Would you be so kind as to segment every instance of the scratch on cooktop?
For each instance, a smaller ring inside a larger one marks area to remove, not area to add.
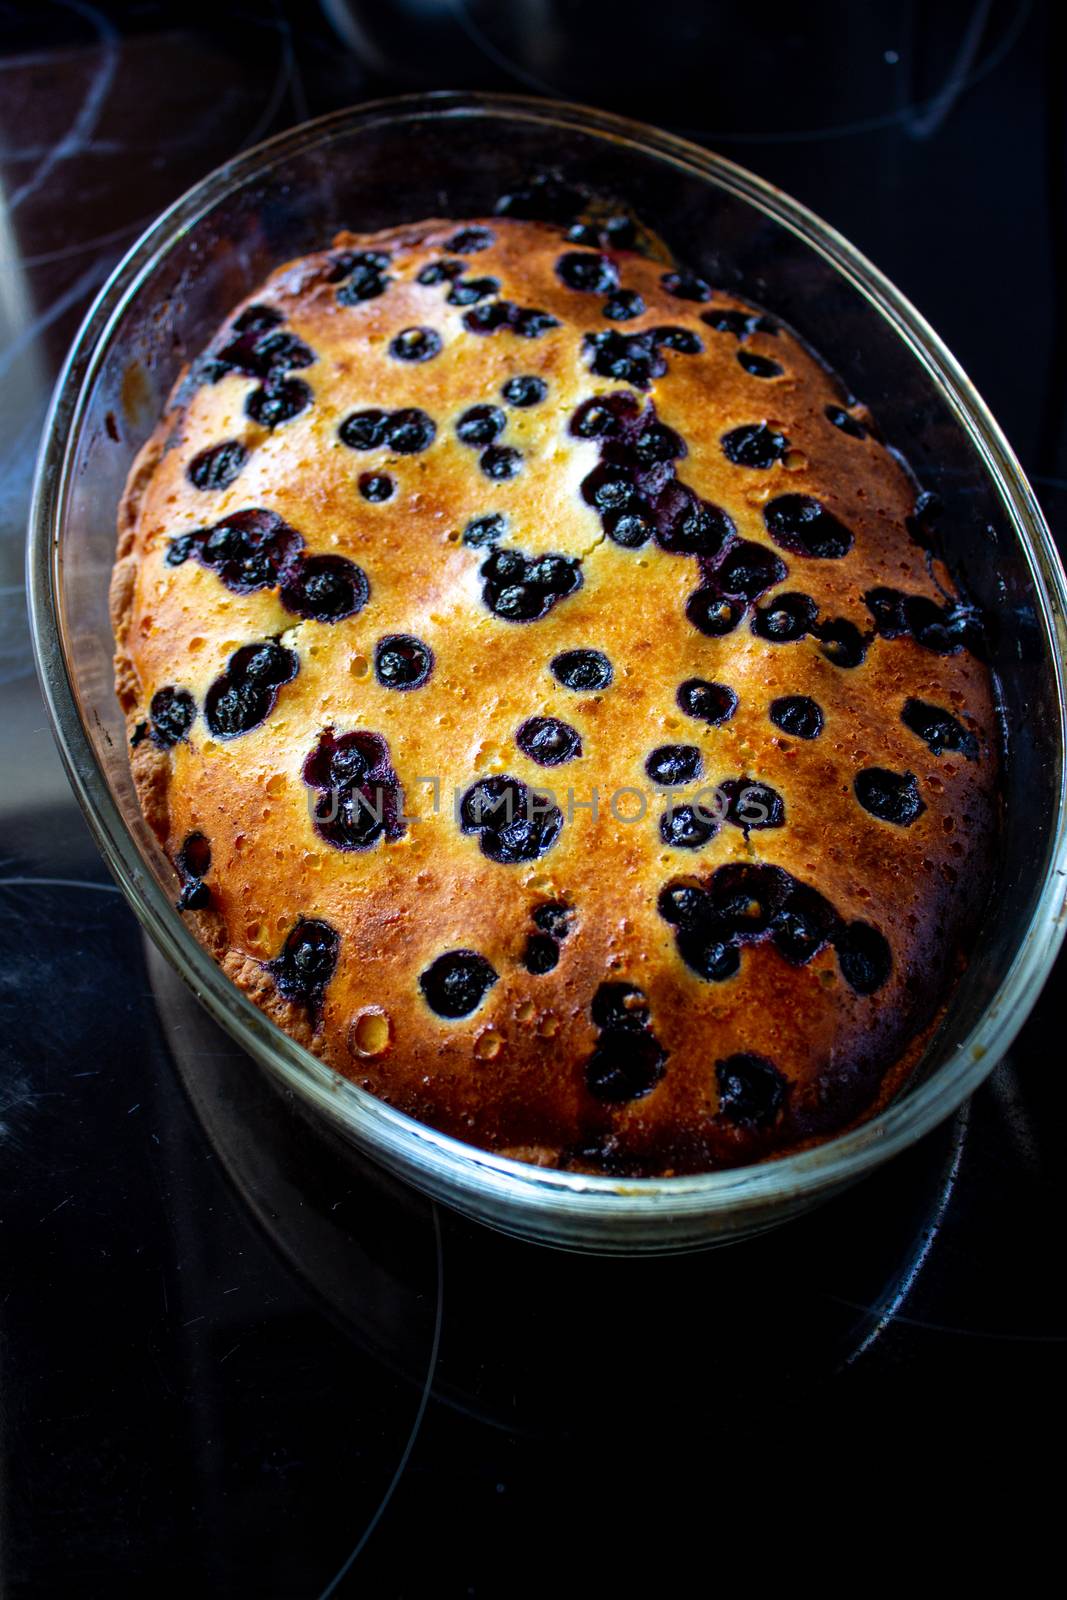
[[[28,887],[43,886],[93,890],[108,893],[120,893],[118,886],[112,883],[96,882],[88,880],[27,876],[14,876],[0,879],[0,887]]]
[[[68,8],[86,19],[96,30],[100,56],[92,77],[76,113],[64,135],[50,147],[29,177],[8,199],[8,208],[12,213],[32,194],[39,190],[56,166],[80,152],[88,143],[111,89],[117,66],[117,30],[106,16],[93,7],[78,0],[66,0]]]
[[[69,1195],[43,1216],[39,1220],[41,1224],[73,1201],[74,1195]]]
[[[5,372],[22,352],[33,344],[44,330],[90,294],[109,272],[111,264],[109,259],[98,260],[78,276],[75,282],[14,338],[0,356],[0,373]]]

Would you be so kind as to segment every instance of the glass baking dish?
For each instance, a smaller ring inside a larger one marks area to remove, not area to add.
[[[958,1107],[1006,1051],[1049,972],[1064,933],[1064,574],[1034,496],[995,421],[948,351],[912,307],[847,241],[802,207],[751,174],[681,139],[590,109],[515,97],[439,93],[370,104],[307,123],[262,145],[209,176],[156,221],[116,269],[84,322],[59,381],[40,451],[28,549],[32,623],[40,678],[68,773],[107,862],[148,932],[211,1013],[280,1084],[333,1124],[364,1155],[471,1217],[527,1238],[574,1248],[623,1253],[673,1250],[733,1240],[807,1210],[911,1144]],[[793,324],[867,405],[927,488],[941,495],[947,560],[998,622],[993,658],[1002,688],[1006,746],[1002,829],[996,886],[968,968],[914,1078],[889,1108],[854,1131],[799,1155],[746,1168],[675,1179],[620,1180],[539,1169],[494,1156],[421,1125],[342,1079],[271,1023],[217,968],[174,911],[174,876],[140,813],[128,768],[124,725],[114,696],[107,594],[115,543],[115,511],[133,455],[153,427],[177,374],[234,305],[277,263],[324,245],[339,227],[368,231],[431,215],[465,218],[487,215],[500,195],[550,168],[625,202],[690,267]]]

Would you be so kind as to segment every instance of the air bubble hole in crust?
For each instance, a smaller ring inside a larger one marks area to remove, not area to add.
[[[392,1022],[389,1014],[379,1007],[368,1007],[354,1018],[349,1029],[348,1042],[350,1053],[356,1057],[369,1059],[378,1057],[385,1053],[392,1041]]]

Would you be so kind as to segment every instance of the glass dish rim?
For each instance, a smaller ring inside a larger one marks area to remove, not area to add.
[[[798,202],[735,163],[667,132],[594,108],[534,97],[444,90],[364,102],[297,125],[232,158],[182,195],[146,229],[113,270],[84,319],[55,386],[38,455],[26,553],[31,635],[42,692],[67,775],[103,856],[143,926],[213,1016],[288,1088],[332,1118],[367,1154],[398,1163],[413,1181],[442,1198],[479,1191],[527,1209],[553,1203],[557,1209],[587,1213],[588,1220],[658,1212],[719,1214],[810,1194],[851,1181],[915,1141],[956,1109],[1002,1058],[1045,982],[1067,927],[1067,759],[1062,759],[1055,828],[1035,909],[1000,987],[973,1028],[927,1077],[860,1126],[816,1147],[755,1165],[680,1177],[622,1179],[541,1168],[483,1151],[416,1121],[345,1080],[269,1020],[222,971],[185,926],[138,849],[87,732],[64,642],[59,538],[71,482],[73,450],[94,378],[121,318],[173,244],[213,206],[297,152],[388,123],[468,117],[519,119],[596,136],[670,162],[761,210],[823,256],[891,326],[934,381],[983,462],[1025,554],[1056,679],[1059,747],[1067,757],[1064,668],[1067,651],[1067,580],[1038,502],[1001,430],[953,356],[911,303],[839,233]]]

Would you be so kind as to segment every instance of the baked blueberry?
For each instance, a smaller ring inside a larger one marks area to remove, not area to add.
[[[647,308],[639,292],[623,289],[619,289],[605,302],[601,309],[603,317],[612,321],[624,321],[631,320],[643,314]]]
[[[866,437],[866,430],[849,412],[839,405],[830,404],[825,409],[825,417],[838,429],[854,438],[861,440]]]
[[[180,566],[191,557],[202,554],[206,535],[204,529],[195,529],[169,539],[164,559],[167,566],[174,567]]]
[[[559,765],[581,756],[582,752],[581,738],[576,729],[554,717],[538,716],[526,720],[517,731],[515,736],[518,747],[529,759],[542,766],[550,767]]]
[[[472,548],[482,548],[496,543],[503,535],[506,529],[506,517],[501,513],[490,513],[473,519],[466,525],[462,537],[463,545]]]
[[[771,939],[780,955],[793,965],[804,965],[829,943],[836,947],[841,970],[861,992],[873,992],[862,985],[878,986],[889,973],[889,949],[881,935],[864,923],[845,926],[829,901],[813,888],[778,867],[742,861],[717,868],[705,882],[677,880],[665,885],[658,898],[658,913],[675,929],[679,955],[693,971],[705,978],[721,981],[739,969],[739,948]]]
[[[739,602],[723,597],[716,588],[704,587],[694,592],[687,601],[685,611],[687,618],[698,631],[710,637],[721,637],[731,632],[738,624],[744,614],[744,607]]]
[[[341,441],[350,448],[361,451],[385,447],[402,454],[414,454],[426,449],[434,440],[437,426],[426,413],[417,408],[403,408],[389,413],[375,407],[349,414],[342,422],[338,430]]]
[[[566,286],[576,291],[608,294],[617,289],[619,282],[617,269],[609,258],[598,253],[576,251],[564,254],[556,263],[556,273]]]
[[[719,1097],[719,1115],[738,1125],[760,1127],[773,1123],[785,1103],[788,1086],[780,1071],[764,1057],[747,1052],[736,1054],[716,1062],[715,1071]]]
[[[612,329],[584,335],[583,348],[591,371],[601,376],[628,383],[641,390],[647,390],[653,378],[663,376],[667,370],[667,362],[654,345],[650,333],[626,335]]]
[[[295,418],[311,405],[313,398],[311,389],[303,380],[295,378],[271,379],[250,393],[246,401],[245,410],[249,417],[267,429],[273,429]]]
[[[778,328],[771,320],[762,314],[745,312],[738,309],[724,309],[700,313],[701,320],[716,331],[732,334],[739,342],[758,332],[777,334]]]
[[[667,325],[654,328],[648,331],[647,337],[655,348],[663,346],[681,354],[694,355],[702,353],[704,348],[702,338],[692,330],[673,325]]]
[[[265,964],[280,994],[291,1003],[304,1006],[313,1019],[321,1010],[325,990],[335,973],[340,947],[340,939],[336,931],[323,920],[300,918],[289,934],[278,957]]]
[[[505,382],[500,391],[502,397],[509,406],[524,408],[530,407],[540,403],[547,397],[548,385],[544,379],[535,375],[516,375]]]
[[[385,834],[385,807],[389,791],[383,785],[366,783],[321,796],[315,806],[315,819],[318,830],[326,840],[336,848],[348,851],[369,849]]]
[[[359,491],[363,498],[372,503],[381,503],[391,498],[395,491],[395,483],[392,477],[386,473],[368,473],[361,474],[358,480]]]
[[[835,950],[842,975],[853,990],[864,996],[871,995],[885,984],[892,970],[892,957],[890,947],[884,936],[872,926],[862,921],[854,921],[840,930],[834,937]]]
[[[682,458],[687,454],[687,446],[675,431],[656,419],[653,415],[642,421],[632,441],[633,454],[640,465],[645,467]],[[649,405],[648,412],[653,410]]]
[[[427,681],[433,669],[434,661],[433,653],[429,646],[415,637],[407,635],[388,635],[379,640],[375,648],[374,663],[376,677],[382,687],[404,691],[422,687]]]
[[[734,862],[717,869],[708,887],[705,908],[709,925],[714,927],[719,935],[735,941],[750,942],[760,938],[768,932],[784,899],[790,881],[789,875],[779,869],[752,862]]]
[[[200,375],[205,381],[216,383],[230,372],[267,380],[282,378],[286,371],[311,365],[316,359],[314,352],[295,335],[281,329],[282,315],[275,307],[253,306],[235,320],[223,341],[199,365]]]
[[[168,553],[168,565],[179,565],[192,554],[217,572],[223,583],[241,593],[275,584],[282,561],[278,557],[293,557],[300,545],[280,550],[275,539],[276,525],[271,513],[244,512],[222,520],[210,529],[182,536],[173,542]]]
[[[613,681],[613,670],[609,659],[602,652],[591,649],[576,649],[560,653],[551,660],[550,669],[553,675],[562,686],[576,692],[592,693],[607,689]]]
[[[944,506],[940,496],[935,491],[923,490],[917,496],[913,510],[904,520],[911,538],[930,554],[937,556],[938,550],[936,526],[944,511]]]
[[[555,968],[559,960],[559,947],[555,939],[545,933],[538,933],[528,936],[524,949],[523,964],[532,975],[544,975]]]
[[[817,623],[818,609],[813,599],[806,595],[795,593],[777,594],[764,608],[757,608],[752,620],[752,631],[772,644],[794,642],[809,634]]]
[[[186,883],[182,883],[181,892],[174,903],[174,910],[206,910],[211,903],[211,891],[202,878],[189,878]]]
[[[592,1001],[591,1016],[600,1033],[594,1053],[586,1067],[586,1085],[596,1098],[609,1103],[630,1101],[648,1095],[663,1075],[666,1054],[651,1031],[648,1002],[642,992],[633,985],[623,982],[607,982],[600,985]]]
[[[618,1102],[640,1099],[651,1092],[662,1077],[666,1053],[652,1032],[647,999],[632,983],[602,983],[593,997],[591,1016],[600,1033],[595,1050],[586,1067],[586,1085],[599,1101]]]
[[[482,447],[492,444],[506,428],[507,420],[505,413],[497,406],[490,404],[480,404],[469,408],[458,418],[456,425],[456,433],[461,442],[472,447]]]
[[[655,526],[651,519],[639,512],[624,510],[619,510],[607,514],[604,519],[604,528],[609,538],[615,543],[623,548],[632,549],[638,548],[648,542],[655,532]]]
[[[484,580],[483,597],[486,605],[502,620],[516,622],[535,621],[546,615],[557,602],[581,586],[582,580],[580,564],[571,558],[555,554],[529,558],[517,550],[502,550],[493,548],[479,571]]]
[[[494,300],[475,305],[463,315],[463,325],[469,332],[486,335],[491,335],[502,329],[507,329],[519,337],[537,338],[559,326],[558,320],[546,312],[537,308],[521,307],[505,300]]]
[[[672,848],[687,849],[700,849],[720,831],[720,821],[709,808],[686,803],[682,805],[668,808],[660,818],[660,834],[664,843]]]
[[[231,327],[232,333],[259,333],[280,325],[285,320],[281,310],[273,306],[257,303],[248,307],[233,320]]]
[[[569,430],[576,437],[587,439],[617,436],[622,421],[637,414],[639,403],[636,398],[624,390],[604,397],[592,397],[583,402],[575,411],[570,421]]]
[[[209,692],[205,707],[209,728],[215,737],[226,739],[239,736],[264,721],[270,709],[268,697],[251,686],[223,679],[216,680]]]
[[[736,947],[718,938],[710,931],[698,928],[693,930],[683,929],[678,936],[678,951],[687,966],[705,981],[723,982],[736,975],[740,967],[740,954]]]
[[[389,353],[395,359],[403,361],[420,363],[433,358],[439,353],[442,347],[441,337],[434,329],[418,326],[404,329],[393,338],[389,346]]]
[[[664,289],[675,297],[704,304],[712,298],[712,290],[705,280],[694,274],[684,272],[672,271],[662,275],[661,282]]]
[[[780,461],[789,448],[789,441],[785,435],[770,428],[764,423],[743,425],[723,434],[721,441],[722,449],[728,460],[739,466],[756,469],[768,469]]]
[[[230,658],[225,671],[208,688],[204,708],[206,721],[213,736],[222,739],[236,738],[262,723],[274,708],[280,689],[295,678],[299,669],[299,660],[294,652],[272,641],[240,647]]]
[[[349,414],[341,423],[338,431],[341,441],[352,450],[365,451],[382,447],[388,443],[389,435],[390,413],[377,408],[371,408]]]
[[[909,698],[903,707],[902,722],[925,743],[933,755],[939,756],[946,752],[960,753],[969,761],[977,760],[979,751],[978,740],[958,719],[946,710],[916,698]]]
[[[449,951],[438,957],[419,976],[419,985],[427,1004],[436,1015],[448,1020],[454,1020],[471,1014],[479,1007],[490,989],[498,981],[498,974],[484,956],[470,950]]]
[[[700,883],[677,880],[666,884],[658,896],[657,908],[662,918],[673,926],[693,926],[703,918],[709,899],[707,890]]]
[[[746,349],[742,349],[737,352],[737,361],[747,373],[754,377],[761,379],[769,379],[782,375],[784,369],[778,362],[752,351]]]
[[[544,311],[534,308],[520,308],[516,309],[514,317],[509,318],[509,324],[518,336],[530,339],[538,338],[560,325],[557,319]]]
[[[770,588],[784,581],[788,574],[784,562],[770,549],[753,541],[739,541],[730,547],[714,572],[714,584],[723,594],[748,601],[755,601]]]
[[[461,277],[466,268],[466,263],[459,259],[442,259],[428,264],[419,271],[416,281],[422,286],[436,286],[445,282],[450,282]]]
[[[390,448],[399,454],[418,454],[430,446],[436,436],[436,426],[430,417],[419,408],[402,408],[392,413],[387,424],[387,441]]]
[[[478,304],[463,314],[463,326],[469,332],[481,335],[491,335],[503,328],[512,326],[516,308],[509,302],[501,300]]]
[[[680,685],[676,695],[676,701],[680,709],[687,715],[710,725],[719,725],[731,719],[735,713],[739,702],[736,692],[726,685],[694,678],[687,680]]]
[[[316,357],[314,352],[301,340],[290,332],[279,329],[265,334],[257,339],[253,347],[253,360],[249,367],[258,375],[270,377],[314,364]]]
[[[856,625],[847,619],[831,619],[817,625],[814,631],[820,642],[820,650],[824,657],[837,667],[844,669],[852,669],[862,664],[866,654],[867,642]]]
[[[248,459],[248,452],[239,440],[228,440],[200,452],[189,462],[186,475],[195,488],[205,491],[219,491],[231,485],[239,475]]]
[[[703,768],[702,754],[697,746],[673,744],[656,747],[645,760],[645,772],[652,782],[662,787],[676,787],[693,782],[700,776]]]
[[[384,272],[389,264],[389,257],[387,253],[379,251],[361,251],[341,250],[331,256],[326,276],[328,282],[339,283],[358,271]]]
[[[506,481],[516,477],[522,468],[523,458],[521,451],[511,447],[500,445],[493,445],[483,451],[479,459],[479,463],[482,473],[493,481]]]
[[[510,824],[498,829],[484,829],[480,835],[481,848],[484,854],[500,864],[511,865],[538,859],[554,846],[562,827],[562,814],[557,806],[549,806],[516,817]]]
[[[671,554],[693,555],[711,560],[726,548],[734,538],[734,526],[727,513],[718,506],[698,498],[693,491],[675,480],[658,497],[656,509],[660,546]]]
[[[600,465],[584,479],[581,487],[583,498],[603,515],[630,507],[639,501],[638,491],[629,472],[622,466]]]
[[[797,494],[785,494],[768,501],[763,511],[764,521],[771,536],[781,547],[797,555],[818,559],[838,559],[846,556],[853,543],[853,534],[814,497]]]
[[[382,735],[363,730],[336,735],[332,729],[325,730],[303,764],[303,779],[308,786],[319,791],[313,807],[315,829],[330,846],[345,851],[367,850],[383,837],[394,840],[404,834],[403,797],[400,782],[391,764],[388,744]]]
[[[854,790],[859,803],[876,818],[895,825],[905,827],[912,825],[925,809],[915,775],[909,772],[898,773],[879,767],[861,769],[854,781]]]
[[[824,724],[823,712],[815,700],[807,696],[792,695],[776,698],[769,707],[770,720],[785,733],[792,737],[807,740],[814,740],[821,734]]]
[[[361,785],[381,758],[377,744],[371,745],[364,738],[348,742],[334,742],[327,753],[327,773],[318,776],[319,785],[346,788]]]
[[[586,1081],[589,1091],[596,1099],[608,1103],[622,1103],[646,1097],[663,1077],[666,1054],[652,1033],[612,1032],[602,1035],[586,1068]]]
[[[840,920],[831,904],[813,888],[793,880],[790,884],[785,902],[777,911],[774,920],[774,944],[781,954],[794,965],[805,965],[837,932]]]
[[[177,903],[178,911],[205,909],[212,902],[211,891],[203,881],[211,865],[211,849],[209,841],[202,832],[195,831],[186,837],[178,854],[176,865],[182,886]]]
[[[370,592],[368,580],[360,567],[345,557],[334,555],[300,556],[289,574],[283,580],[280,592],[282,602],[288,610],[306,619],[332,623],[356,615],[366,603]]]
[[[525,803],[527,789],[516,780],[500,775],[479,780],[466,791],[459,808],[458,817],[461,830],[466,833],[479,832],[484,826],[501,827],[513,820],[514,816],[520,813]]]
[[[562,811],[548,799],[529,789],[521,781],[503,775],[477,781],[463,796],[459,810],[459,819],[462,832],[479,834],[480,848],[489,859],[508,865],[531,861],[545,854],[556,842],[563,825]]]
[[[949,602],[942,606],[925,596],[907,596],[906,601],[906,613],[908,625],[916,642],[938,654],[955,654],[964,643],[958,627],[960,613]]]
[[[458,230],[445,244],[443,248],[458,254],[468,254],[477,253],[491,247],[494,241],[494,235],[487,227],[473,226]]]
[[[533,909],[532,919],[538,929],[558,941],[564,939],[569,935],[574,914],[573,908],[563,902],[544,902]]]
[[[720,785],[720,791],[726,802],[726,820],[746,832],[781,827],[785,821],[785,807],[781,796],[770,785],[745,777],[724,780]]]
[[[466,306],[473,305],[498,293],[500,288],[499,280],[490,276],[476,278],[461,278],[453,283],[446,298],[448,304],[455,306]]]
[[[187,689],[167,686],[156,691],[151,700],[149,710],[151,736],[154,743],[161,748],[169,749],[186,737],[196,716],[196,705],[192,695]]]
[[[347,279],[337,291],[337,300],[341,305],[352,306],[382,296],[391,280],[384,270],[389,258],[380,252],[361,252],[349,256],[345,262]]]

